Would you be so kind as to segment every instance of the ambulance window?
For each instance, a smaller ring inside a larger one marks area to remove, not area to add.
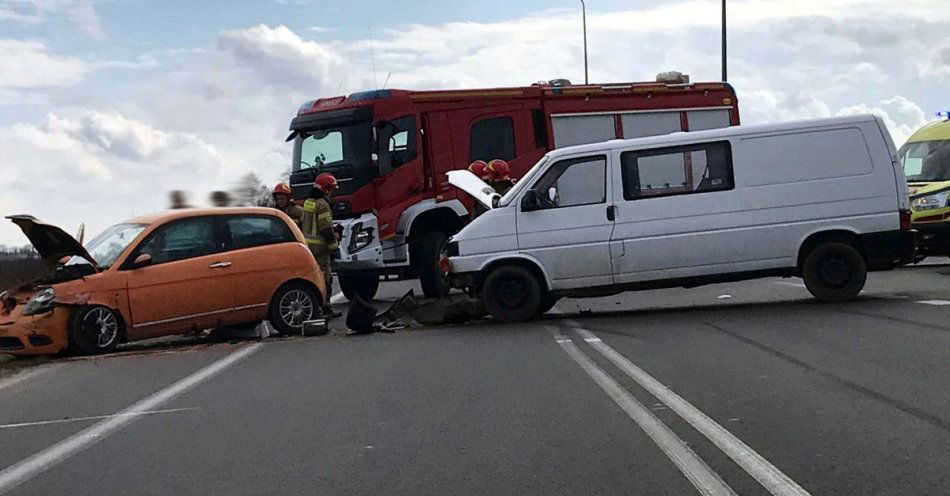
[[[508,117],[486,119],[476,122],[471,129],[470,154],[470,161],[481,160],[488,162],[494,159],[510,160],[516,157],[513,119]]]
[[[683,194],[728,190],[734,187],[730,147],[728,141],[659,149],[625,152],[621,154],[622,174],[625,200]]]

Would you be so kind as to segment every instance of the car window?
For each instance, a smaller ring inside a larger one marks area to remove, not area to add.
[[[626,200],[682,194],[728,190],[734,187],[730,147],[728,142],[717,142],[697,145],[625,152],[621,154],[621,161],[624,196]]]
[[[514,126],[512,118],[508,117],[500,117],[480,120],[471,126],[470,161],[481,160],[487,162],[494,159],[509,160],[516,158],[515,149]]]
[[[215,240],[214,219],[210,217],[198,217],[175,221],[159,228],[151,234],[136,251],[135,257],[141,254],[151,254],[153,265],[168,262],[207,255],[219,251]]]
[[[228,216],[225,221],[227,229],[230,233],[232,249],[240,249],[277,243],[297,241],[284,221],[274,216],[260,215],[246,215],[242,216]]]
[[[533,189],[537,192],[540,199],[542,208],[560,208],[600,203],[604,203],[606,199],[606,156],[594,156],[560,161],[551,166],[534,185]]]

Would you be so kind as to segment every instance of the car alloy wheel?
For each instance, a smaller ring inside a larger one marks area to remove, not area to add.
[[[294,289],[285,293],[280,300],[279,305],[279,314],[282,321],[289,327],[298,328],[302,326],[304,322],[310,320],[314,313],[314,303],[310,295],[299,289]]]

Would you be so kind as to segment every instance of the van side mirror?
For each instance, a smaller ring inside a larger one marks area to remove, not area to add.
[[[134,269],[142,268],[151,265],[153,261],[151,254],[139,254],[133,262],[131,268]]]
[[[526,191],[524,196],[522,197],[521,204],[522,211],[526,212],[540,210],[542,207],[538,194],[536,190],[531,189],[531,190]]]

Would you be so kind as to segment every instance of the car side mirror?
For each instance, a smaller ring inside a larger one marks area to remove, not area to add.
[[[153,261],[151,254],[141,254],[135,258],[132,264],[132,268],[135,269],[142,268],[151,265]]]
[[[521,204],[522,211],[527,212],[539,210],[542,208],[537,191],[532,189],[525,192],[525,195],[522,197]]]

